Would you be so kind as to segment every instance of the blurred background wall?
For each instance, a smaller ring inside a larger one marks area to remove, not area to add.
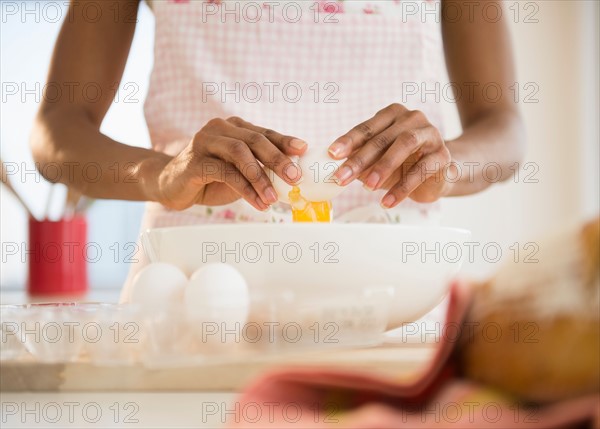
[[[472,262],[465,264],[464,273],[470,276],[483,277],[497,266],[494,250],[500,246],[504,257],[514,257],[516,247],[521,260],[535,249],[527,244],[538,236],[599,213],[599,155],[598,53],[599,5],[597,1],[567,0],[563,1],[506,1],[506,12],[510,22],[518,70],[519,99],[527,127],[529,146],[517,179],[494,187],[480,195],[444,200],[444,224],[472,229],[474,242],[480,243],[474,250]],[[0,71],[2,84],[1,123],[0,137],[2,158],[7,163],[17,163],[21,171],[34,169],[28,146],[28,138],[41,91],[35,87],[44,84],[52,49],[61,24],[52,9],[36,14],[36,2],[1,2],[2,16],[0,31]],[[149,146],[142,108],[152,64],[153,15],[144,3],[140,9],[138,26],[120,90],[119,100],[113,104],[102,127],[104,132],[115,139],[132,145]],[[143,204],[117,201],[97,201],[89,212],[89,240],[97,242],[103,252],[99,262],[90,264],[91,288],[119,288],[127,272],[126,258],[137,237]],[[3,290],[24,288],[26,267],[19,256],[5,255],[5,243],[25,244],[26,238],[26,216],[16,201],[2,189],[1,200],[1,224],[2,258],[0,284]],[[35,214],[44,213],[50,186],[38,174],[30,173],[22,180],[13,180],[15,186],[25,197]],[[452,103],[446,102],[448,139],[460,132],[457,116]],[[60,212],[64,191],[56,189],[50,214]],[[11,3],[32,10],[27,14],[9,15]],[[65,14],[64,2],[40,2],[59,5],[61,17]],[[498,243],[488,247],[489,253],[484,255],[482,249],[488,243]]]
[[[44,85],[53,48],[62,20],[56,20],[55,16],[65,17],[67,8],[64,1],[14,1],[1,1],[2,15],[0,37],[0,70],[2,83],[1,126],[0,136],[2,159],[7,165],[15,161],[22,171],[33,169],[33,161],[29,151],[28,141],[33,119],[37,111],[40,91],[35,85]],[[132,145],[149,147],[149,138],[143,114],[143,105],[151,72],[154,29],[154,17],[144,1],[141,6],[136,31],[129,58],[118,93],[118,100],[113,103],[102,125],[102,131],[116,140]],[[95,202],[88,212],[88,240],[97,243],[103,252],[97,262],[88,264],[91,288],[120,288],[128,270],[127,260],[132,250],[131,243],[136,243],[144,203],[105,200]],[[3,188],[1,196],[1,243],[16,243],[21,246],[27,239],[27,219],[19,205]],[[22,180],[13,180],[14,187],[21,191],[35,215],[40,216],[45,211],[50,185],[37,174],[30,173]],[[23,288],[26,278],[26,265],[20,262],[20,256],[6,256],[4,246],[0,282],[2,289]],[[54,192],[50,215],[58,216],[64,203],[65,188],[58,184]],[[19,12],[13,16],[14,4]],[[19,86],[14,95],[14,83]],[[57,14],[55,7],[61,7]]]
[[[516,247],[520,248],[519,261],[535,250],[535,246],[524,247],[541,235],[551,234],[553,229],[572,224],[598,213],[599,209],[599,104],[599,45],[599,1],[550,1],[524,2],[505,1],[507,16],[510,16],[513,43],[516,59],[520,106],[527,127],[528,147],[517,179],[493,187],[478,195],[445,200],[445,224],[464,227],[473,231],[473,240],[482,243],[481,248],[487,243],[500,243],[505,257],[514,257]],[[487,255],[477,252],[474,263],[465,265],[465,273],[482,276],[495,269],[493,246]],[[450,120],[450,134],[458,132],[456,118]],[[449,106],[449,119],[453,116],[452,106]]]

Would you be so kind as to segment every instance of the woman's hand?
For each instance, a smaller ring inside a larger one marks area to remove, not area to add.
[[[452,184],[446,181],[446,169],[450,167],[451,156],[439,131],[430,123],[422,112],[409,110],[400,104],[393,104],[381,110],[372,118],[358,125],[336,140],[329,148],[330,155],[337,159],[348,157],[347,161],[341,166],[334,177],[338,184],[343,186],[355,179],[361,180],[366,188],[371,190],[384,189],[388,190],[381,203],[389,209],[407,197],[419,202],[431,202],[449,193]]]
[[[305,152],[307,146],[305,142],[296,138],[280,134],[274,131],[256,126],[237,117],[233,117],[226,120],[217,118],[209,121],[194,137],[185,149],[167,163],[160,173],[158,184],[161,204],[171,208],[181,210],[196,204],[221,205],[243,198],[258,210],[265,210],[278,199],[275,190],[260,164],[264,164],[291,186],[300,180],[300,172],[295,168],[286,168],[294,165],[288,156],[299,155]]]

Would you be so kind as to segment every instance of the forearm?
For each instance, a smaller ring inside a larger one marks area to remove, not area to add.
[[[458,171],[451,168],[449,173],[456,173],[458,179],[451,188],[449,195],[464,195],[478,192],[497,182],[509,179],[514,173],[523,154],[525,143],[523,126],[516,103],[506,96],[496,101],[491,101],[482,90],[474,90],[469,97],[457,97],[457,107],[460,115],[463,132],[461,136],[447,143],[452,158],[458,165]],[[511,86],[515,84],[516,78],[507,13],[500,13],[507,6],[498,0],[483,0],[479,6],[500,11],[498,20],[493,21],[486,19],[485,14],[462,14],[460,19],[450,19],[450,8],[456,8],[457,2],[442,0],[442,33],[446,63],[450,80],[460,88],[468,84],[477,87],[481,85],[492,84],[501,90],[500,94],[509,94]],[[466,9],[468,2],[459,1],[458,6]]]
[[[48,109],[40,111],[33,130],[31,144],[34,159],[39,170],[48,180],[65,184],[90,197],[99,198],[146,201],[161,201],[158,183],[159,173],[171,158],[167,155],[151,150],[122,144],[100,133],[98,126],[91,120],[84,110],[74,106],[69,109]]]
[[[99,198],[159,201],[158,174],[170,157],[147,149],[128,146],[117,142],[100,133],[100,126],[113,101],[112,87],[121,80],[136,26],[139,0],[120,0],[112,2],[95,2],[91,0],[80,0],[70,4],[68,18],[64,20],[54,50],[47,81],[61,86],[73,81],[80,84],[93,83],[99,88],[99,97],[92,102],[83,91],[74,90],[69,97],[61,97],[51,102],[44,96],[34,127],[31,140],[31,149],[39,171],[50,181],[63,183],[90,197]],[[98,18],[91,22],[86,13],[88,3],[93,3]],[[115,7],[124,13],[115,14]]]
[[[456,196],[472,194],[480,191],[491,185],[511,178],[518,167],[518,163],[522,158],[525,145],[525,134],[521,118],[515,110],[504,109],[490,111],[465,126],[462,134],[457,138],[446,143],[455,164],[447,173],[447,177],[453,184],[450,191],[449,196]]]

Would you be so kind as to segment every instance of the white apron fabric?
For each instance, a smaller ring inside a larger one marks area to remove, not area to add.
[[[338,137],[389,104],[397,102],[424,112],[432,124],[441,129],[443,125],[440,103],[422,103],[420,92],[412,96],[416,84],[419,88],[434,88],[444,74],[444,65],[439,12],[439,0],[410,1],[410,9],[399,0],[362,1],[338,1],[332,10],[333,2],[313,1],[196,1],[173,0],[150,2],[156,21],[154,62],[149,91],[145,104],[145,113],[153,148],[175,156],[211,118],[237,116],[255,124],[303,139],[310,145],[329,145]],[[154,227],[214,222],[257,221],[286,222],[291,216],[276,210],[266,214],[258,212],[241,200],[226,206],[209,208],[197,206],[182,212],[169,211],[157,203],[149,203],[143,221],[142,230]],[[357,208],[376,207],[383,194],[366,191],[357,180],[341,195],[333,201],[335,216],[355,220],[350,211]],[[415,213],[430,216],[431,206],[407,201],[399,205],[400,209],[412,208]],[[142,260],[131,269],[128,284],[134,274],[146,261]],[[128,296],[127,286],[122,294],[125,300]]]

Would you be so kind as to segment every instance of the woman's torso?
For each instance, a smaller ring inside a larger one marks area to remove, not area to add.
[[[301,138],[311,145],[329,145],[336,138],[391,103],[399,103],[424,112],[433,125],[443,128],[440,103],[424,103],[421,97],[422,90],[436,88],[445,72],[439,18],[440,0],[401,0],[357,1],[286,0],[268,1],[236,0],[208,1],[149,1],[155,16],[155,56],[149,91],[145,104],[145,113],[153,148],[175,156],[206,122],[215,117],[239,116],[250,122]],[[266,214],[257,212],[241,199],[234,203],[220,207],[196,206],[181,212],[171,211],[156,203],[148,203],[141,230],[156,227],[215,222],[260,221],[280,222],[291,220],[291,215],[280,207]],[[368,191],[357,181],[333,201],[334,215],[360,221],[383,220],[416,222],[437,221],[437,208],[407,200],[400,204],[395,214],[383,213],[378,204],[381,194]],[[133,276],[147,261],[143,259],[131,269],[122,298],[126,300]]]
[[[228,0],[194,1],[151,1],[156,21],[155,59],[145,111],[153,148],[174,155],[180,151],[203,125],[212,118],[238,116],[250,122],[301,138],[311,145],[328,145],[355,125],[369,118],[382,108],[395,102],[423,111],[436,127],[443,127],[440,103],[423,103],[421,99],[422,88],[435,88],[439,83],[444,67],[439,19],[434,19],[440,7],[439,1],[402,1],[394,0],[362,1],[282,0],[276,1]],[[357,181],[335,201],[336,214],[341,214],[355,207],[377,202],[381,196],[367,191]],[[249,218],[254,215],[245,202],[241,201],[229,207],[192,209],[204,221],[227,220],[233,211],[243,211]]]

